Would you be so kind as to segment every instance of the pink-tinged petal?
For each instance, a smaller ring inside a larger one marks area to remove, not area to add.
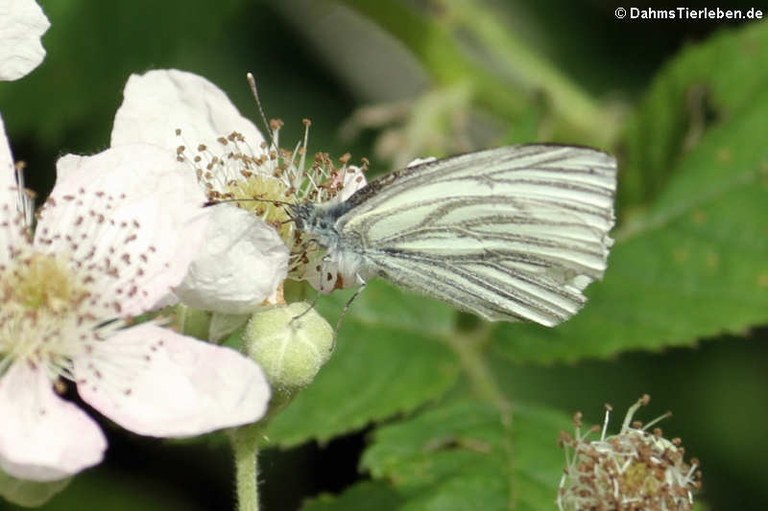
[[[35,1],[31,0],[1,0],[0,5],[0,80],[16,80],[26,75],[41,63],[45,55],[40,39],[50,26],[49,21]]]
[[[33,368],[23,363],[17,363],[10,367],[0,381],[0,468],[8,474],[20,479],[40,481],[52,481],[66,478],[100,462],[107,445],[105,437],[95,422],[76,406],[62,399],[54,393],[50,380],[41,368]]]
[[[0,117],[0,263],[7,263],[10,259],[12,249],[17,247],[24,242],[22,232],[23,227],[21,223],[22,219],[18,204],[19,194],[15,176],[15,169],[14,162],[2,119]]]
[[[5,131],[4,122],[0,116],[0,206],[8,206],[15,209],[17,193],[16,190],[16,184],[14,160],[10,148],[10,144]]]
[[[176,295],[186,304],[192,307],[228,314],[238,314],[251,312],[260,304],[269,298],[286,277],[289,256],[288,249],[274,229],[252,213],[227,204],[222,204],[210,208],[214,212],[206,237],[206,243],[189,269],[188,275],[175,291]]]
[[[256,363],[233,350],[187,337],[150,323],[146,323],[120,331],[96,347],[93,351],[75,360],[75,370],[79,393],[85,401],[124,428],[143,435],[166,437],[180,437],[197,435],[219,429],[255,422],[264,415],[270,396],[270,390],[264,375]]]
[[[49,201],[43,209],[35,235],[35,243],[39,250],[72,254],[72,260],[83,267],[95,268],[99,272],[93,287],[104,296],[112,297],[117,315],[134,315],[155,307],[185,275],[189,264],[203,241],[210,211],[202,206],[206,200],[190,170],[175,160],[172,152],[147,144],[136,144],[111,149],[91,157],[65,156],[59,160],[57,181]]]
[[[223,91],[204,78],[195,74],[172,69],[150,71],[142,75],[131,75],[124,90],[124,100],[115,117],[111,141],[112,147],[135,142],[151,142],[174,150],[181,145],[191,145],[192,150],[202,143],[213,147],[219,137],[226,136],[236,131],[242,134],[257,154],[264,139],[252,122],[241,115]],[[181,130],[181,136],[177,135],[177,130]]]

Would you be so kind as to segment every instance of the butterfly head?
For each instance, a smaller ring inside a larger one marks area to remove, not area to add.
[[[340,236],[337,225],[337,221],[349,208],[343,203],[326,204],[304,203],[289,206],[289,215],[294,223],[297,231],[306,235],[327,249],[335,249],[338,245]]]

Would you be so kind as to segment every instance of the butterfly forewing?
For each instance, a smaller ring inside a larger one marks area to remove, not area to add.
[[[613,205],[616,182],[616,160],[609,155],[589,148],[547,145],[524,145],[488,150],[420,164],[375,180],[348,200],[349,210],[335,222],[340,238],[338,258],[360,256],[364,273],[375,273],[399,285],[435,297],[491,320],[530,320],[547,325],[554,325],[573,315],[584,303],[583,287],[602,276],[612,241],[608,234],[614,222]]]

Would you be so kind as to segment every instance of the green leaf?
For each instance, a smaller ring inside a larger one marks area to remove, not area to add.
[[[362,297],[353,304],[352,311],[341,325],[335,353],[313,383],[307,388],[268,426],[268,437],[280,446],[290,446],[312,439],[324,441],[337,435],[363,428],[368,424],[399,413],[410,411],[443,395],[454,383],[458,372],[456,358],[445,344],[435,340],[450,331],[455,314],[447,306],[415,296],[405,296],[383,283],[378,282],[367,285]],[[338,310],[325,317],[338,316]],[[343,303],[343,298],[335,298],[336,303]]]
[[[193,511],[202,511],[204,506],[192,497],[182,492],[169,491],[162,486],[162,481],[151,481],[119,472],[110,474],[107,470],[99,469],[86,471],[73,478],[66,490],[36,509],[40,511],[65,511],[99,509],[114,511],[126,511],[140,509],[144,511],[172,511],[176,510]],[[5,509],[0,503],[0,508]]]
[[[572,360],[588,356],[606,356],[630,349],[658,349],[671,345],[691,345],[699,339],[727,333],[739,334],[768,320],[768,147],[764,142],[768,127],[768,87],[757,90],[754,76],[733,75],[729,79],[744,84],[744,90],[731,86],[727,97],[740,106],[731,106],[727,116],[708,126],[688,152],[678,147],[676,161],[666,163],[672,167],[645,213],[636,216],[619,230],[604,281],[587,290],[591,297],[585,309],[570,321],[552,330],[530,325],[503,325],[496,329],[496,347],[514,360],[551,361],[561,359]],[[763,38],[764,29],[730,33],[726,36],[741,42],[726,44],[721,37],[692,51],[699,59],[708,54],[710,69],[743,57],[743,51],[758,33]],[[686,53],[658,81],[645,105],[662,117],[671,107],[684,108],[672,93],[668,103],[661,101],[671,79],[681,88],[678,66],[687,66],[690,59]],[[635,150],[653,153],[657,148],[637,146]],[[638,119],[654,119],[652,114],[638,114]],[[621,172],[622,177],[637,167],[630,166]],[[641,156],[630,156],[630,161],[642,161]],[[762,67],[753,62],[752,70]],[[700,82],[698,74],[690,79]],[[768,64],[768,52],[762,62]],[[730,48],[735,54],[723,53]]]
[[[415,332],[433,337],[447,336],[454,331],[456,315],[455,309],[434,299],[402,292],[392,285],[380,279],[375,279],[369,283],[350,304],[347,317],[342,319],[339,335],[341,339],[353,337],[346,331],[347,323],[373,328],[383,325],[395,326],[405,332]],[[343,313],[342,307],[346,305],[356,291],[342,293],[335,293],[329,297],[322,297],[317,308],[328,318],[339,318]]]
[[[470,85],[475,104],[486,111],[503,117],[505,123],[514,125],[519,116],[528,112],[536,97],[543,95],[554,113],[555,123],[563,122],[570,127],[560,133],[578,139],[594,137],[602,143],[615,137],[613,112],[603,109],[548,60],[542,57],[522,31],[510,30],[510,25],[503,22],[505,14],[504,9],[490,7],[487,2],[463,0],[459,1],[448,0],[441,2],[439,15],[401,1],[380,2],[375,0],[344,0],[345,4],[371,20],[409,49],[425,68],[438,87],[452,86],[458,83]],[[526,29],[531,29],[531,19],[527,19]]]
[[[53,26],[42,39],[48,53],[42,65],[24,81],[24,87],[3,87],[0,91],[5,116],[12,117],[18,130],[37,133],[41,139],[57,144],[67,136],[66,132],[85,127],[91,138],[82,145],[90,150],[108,142],[111,120],[121,99],[121,91],[130,73],[143,72],[151,61],[153,67],[181,67],[192,60],[184,56],[185,52],[193,53],[226,31],[232,14],[241,0],[227,0],[212,7],[204,0],[190,0],[182,10],[171,3],[158,3],[151,0],[139,0],[135,2],[102,2],[90,0],[75,0],[68,2],[52,2],[44,6]],[[51,109],[49,103],[35,99],[50,96],[54,90],[56,98],[56,109]],[[205,32],[206,42],[186,35]],[[155,37],[136,37],[136,33],[152,33]]]
[[[368,509],[380,511],[399,510],[404,500],[392,488],[381,482],[372,482],[368,481],[354,485],[339,496],[323,495],[309,502],[302,507],[302,511],[358,511]]]
[[[362,465],[377,479],[385,479],[404,496],[408,498],[408,504],[398,509],[411,511],[434,510],[446,511],[472,509],[495,510],[519,510],[552,509],[564,463],[563,454],[557,446],[559,431],[570,429],[568,420],[560,414],[545,409],[516,405],[511,416],[486,403],[462,400],[446,403],[398,424],[382,427],[375,433],[373,446],[364,454]]]
[[[740,111],[751,107],[756,99],[768,86],[768,24],[758,23],[736,30],[724,30],[703,44],[691,47],[674,59],[660,75],[628,125],[626,134],[627,158],[623,163],[620,193],[621,201],[627,206],[643,205],[654,199],[673,176],[680,161],[700,141],[700,136],[708,129],[730,119]]]

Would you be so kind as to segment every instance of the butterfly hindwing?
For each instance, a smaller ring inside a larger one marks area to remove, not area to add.
[[[602,277],[612,239],[607,235],[614,222],[613,205],[616,182],[616,160],[609,155],[589,148],[533,144],[488,150],[420,164],[379,178],[348,199],[348,210],[335,222],[340,241],[333,259],[358,258],[362,274],[377,274],[401,286],[429,295],[491,320],[531,320],[547,325],[554,325],[573,315],[585,301],[582,291],[587,284]]]

